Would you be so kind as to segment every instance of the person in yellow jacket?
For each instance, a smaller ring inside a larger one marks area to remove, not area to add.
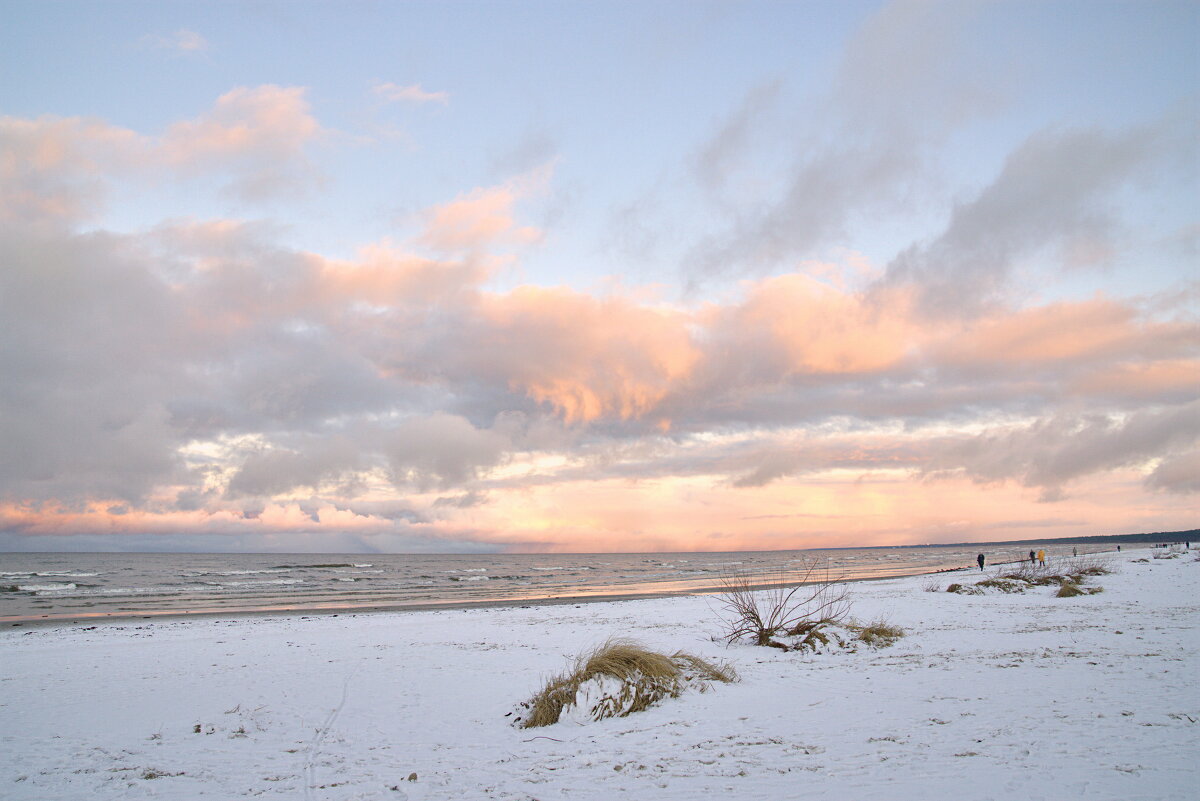
[[[1045,567],[1045,553],[1044,549],[1039,549],[1037,553],[1037,558],[1040,566]]]

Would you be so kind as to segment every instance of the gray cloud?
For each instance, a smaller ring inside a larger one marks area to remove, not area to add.
[[[977,21],[979,3],[934,4],[896,1],[875,13],[848,44],[829,95],[795,115],[791,163],[785,166],[776,197],[756,204],[743,204],[728,226],[695,245],[684,257],[683,268],[693,286],[718,276],[769,272],[800,257],[813,256],[820,247],[845,239],[848,225],[865,215],[885,211],[901,215],[922,178],[929,157],[951,131],[995,107],[997,102],[996,77],[1000,73],[974,61],[964,50],[967,30]],[[711,187],[743,153],[754,118],[762,113],[776,92],[769,86],[757,89],[701,149],[697,176]],[[959,66],[953,73],[943,68],[951,59]],[[766,174],[778,175],[777,163]]]
[[[781,81],[777,79],[754,88],[748,93],[739,107],[723,122],[718,130],[702,147],[694,158],[694,169],[700,181],[715,192],[722,189],[728,177],[751,144],[755,131],[763,116],[767,114],[776,102],[780,93]]]
[[[334,436],[325,438],[308,436],[295,443],[295,450],[270,450],[250,455],[230,481],[227,490],[228,497],[253,496],[271,496],[290,492],[299,487],[309,487],[315,490],[327,482],[345,480],[364,467],[363,456],[357,444],[342,436]],[[350,494],[343,491],[339,493],[343,498]]]
[[[888,265],[884,286],[911,285],[919,289],[922,308],[929,314],[973,315],[983,306],[1003,299],[1016,261],[1047,247],[1076,252],[1107,253],[1109,232],[1116,224],[1107,206],[1113,192],[1133,180],[1142,178],[1175,142],[1170,119],[1160,125],[1115,133],[1092,130],[1044,131],[1033,136],[1009,156],[998,177],[973,200],[955,207],[945,231],[930,243],[910,246]]]
[[[493,467],[501,462],[510,444],[508,439],[495,431],[478,429],[463,417],[437,412],[427,417],[407,419],[387,434],[384,449],[397,482],[414,484],[420,489],[439,488],[444,489],[462,484],[477,476],[481,470]]]
[[[1166,471],[1153,473],[1148,480],[1150,486],[1181,491],[1187,489],[1187,482],[1175,480],[1175,469],[1187,463],[1188,454],[1193,453],[1200,439],[1200,402],[1194,401],[1183,405],[1134,413],[1121,418],[1098,414],[1080,415],[1060,414],[1040,420],[1028,426],[1001,433],[987,433],[971,439],[952,442],[930,462],[930,473],[960,472],[979,482],[992,482],[1016,479],[1026,486],[1042,488],[1044,500],[1056,500],[1063,497],[1065,484],[1088,474],[1139,464],[1158,456],[1165,456]]]
[[[1200,492],[1200,449],[1194,449],[1189,452],[1177,453],[1164,458],[1147,478],[1147,485],[1152,488],[1182,494]]]
[[[0,461],[0,489],[23,498],[74,498],[94,494],[132,500],[177,471],[176,441],[164,401],[173,385],[187,385],[187,378],[173,358],[172,347],[174,302],[162,286],[147,276],[137,250],[120,238],[100,234],[67,238],[5,228],[0,229],[0,315],[5,329],[0,344],[0,438],[5,444]]]

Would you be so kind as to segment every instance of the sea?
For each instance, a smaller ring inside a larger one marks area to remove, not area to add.
[[[976,555],[984,549],[990,564],[1023,560],[1030,546],[1014,544],[1007,546],[938,546],[804,550],[790,551],[604,554],[199,554],[132,553],[0,553],[0,624],[14,625],[176,615],[277,613],[292,614],[610,600],[720,591],[724,577],[744,572],[758,582],[856,581],[975,568]],[[1070,554],[1072,546],[1057,546],[1056,555]]]

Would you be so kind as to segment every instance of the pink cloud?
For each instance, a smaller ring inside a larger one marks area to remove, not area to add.
[[[449,94],[445,92],[427,92],[418,84],[402,86],[389,82],[384,83],[377,83],[372,90],[375,94],[390,102],[433,103],[447,104],[449,100]]]
[[[31,222],[45,220],[74,221],[92,216],[99,208],[112,182],[123,179],[144,182],[160,181],[163,170],[189,176],[216,171],[230,180],[229,188],[244,198],[257,199],[305,187],[315,178],[315,170],[306,158],[306,149],[325,133],[312,115],[303,88],[268,86],[237,88],[221,96],[208,114],[171,125],[161,137],[148,136],[95,119],[45,116],[34,119],[0,117],[0,218]]]
[[[135,169],[139,159],[150,146],[150,141],[133,132],[95,119],[58,117],[48,115],[33,119],[0,117],[0,219],[28,223],[44,220],[70,221],[90,216],[97,210],[106,188],[102,179],[113,171]]]
[[[312,116],[302,88],[266,85],[252,88],[240,87],[226,93],[218,98],[211,112],[197,119],[175,123],[169,127],[162,139],[162,147],[166,158],[174,164],[191,164],[213,157],[217,158],[249,154],[260,155],[268,151],[284,150],[287,154],[297,155],[304,146],[321,132],[320,126]]]
[[[1200,327],[1186,323],[1160,323],[1141,319],[1133,306],[1113,300],[1098,298],[1081,302],[1059,303],[990,315],[979,320],[965,323],[962,329],[936,346],[936,358],[953,364],[996,363],[1004,364],[1069,363],[1116,357],[1177,354],[1192,349],[1200,336]]]
[[[250,517],[232,509],[154,511],[141,508],[131,508],[109,501],[94,501],[82,506],[70,507],[52,504],[33,505],[18,503],[0,504],[0,529],[15,530],[29,536],[68,536],[76,534],[109,534],[116,531],[127,534],[265,534],[286,532],[331,531],[387,532],[396,529],[393,521],[338,509],[330,504],[323,505],[314,513],[305,512],[295,503],[268,503],[258,515]]]
[[[444,252],[470,251],[497,244],[530,244],[541,238],[541,233],[537,228],[517,225],[514,218],[514,207],[520,196],[515,188],[508,186],[476,189],[450,202],[433,208],[426,215],[426,225],[419,241],[436,250]]]
[[[568,423],[592,421],[606,416],[625,420],[649,415],[675,384],[687,376],[701,357],[688,332],[688,315],[671,309],[642,306],[631,300],[618,297],[600,299],[565,289],[544,289],[526,286],[509,293],[483,296],[475,323],[487,346],[465,362],[469,370],[497,375],[513,389],[557,410]]]
[[[860,294],[834,288],[803,274],[787,274],[746,284],[746,299],[739,303],[708,308],[704,322],[732,360],[765,358],[774,365],[778,377],[802,374],[846,374],[879,372],[898,365],[929,337],[931,332],[912,318],[909,297],[905,292],[888,293],[883,302],[869,302]]]
[[[236,166],[233,190],[245,198],[255,199],[278,194],[301,186],[312,178],[313,170],[305,156],[305,148],[323,134],[323,130],[311,113],[303,88],[266,85],[252,88],[239,87],[219,97],[210,113],[197,118],[172,124],[162,137],[159,152],[166,162],[186,171],[204,169],[214,164]]]
[[[148,34],[141,39],[143,46],[164,50],[170,50],[182,53],[195,53],[205,51],[208,47],[208,42],[200,33],[186,29],[181,29],[169,34]]]

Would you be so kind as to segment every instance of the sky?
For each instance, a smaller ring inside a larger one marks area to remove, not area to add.
[[[563,552],[745,550],[921,544],[1180,530],[1200,526],[1200,4],[1163,2],[53,2],[3,0],[0,16],[0,551]]]

